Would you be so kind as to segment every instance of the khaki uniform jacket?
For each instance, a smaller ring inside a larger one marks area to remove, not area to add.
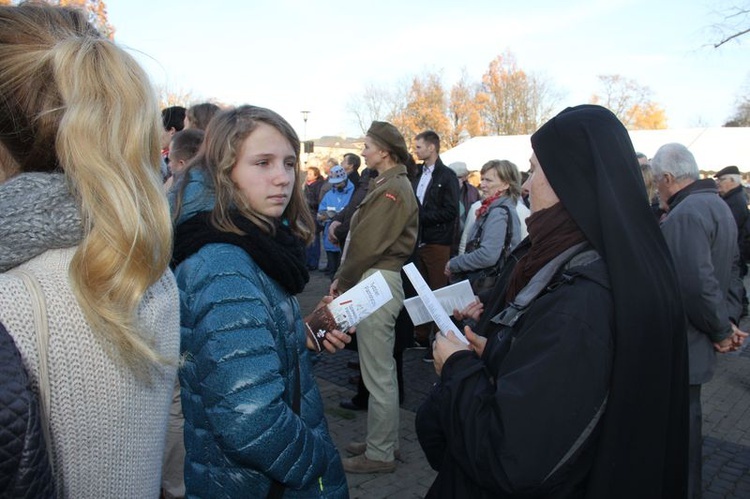
[[[406,167],[401,164],[381,174],[370,182],[368,193],[353,216],[351,226],[342,257],[342,262],[336,275],[339,292],[345,292],[358,282],[365,271],[371,268],[395,271],[399,271],[413,252],[416,242],[418,230],[418,206],[416,197],[406,174]]]

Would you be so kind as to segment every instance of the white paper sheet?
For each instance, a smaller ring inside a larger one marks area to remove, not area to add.
[[[441,332],[453,331],[455,335],[459,340],[468,345],[468,341],[451,320],[441,304],[413,263],[408,263],[403,269],[415,288],[425,307]]]
[[[438,289],[433,292],[443,308],[448,315],[452,315],[454,309],[461,310],[476,300],[474,293],[468,280],[464,280]],[[430,315],[422,300],[419,296],[415,296],[404,301],[404,305],[412,321],[415,326],[429,322],[433,320]]]

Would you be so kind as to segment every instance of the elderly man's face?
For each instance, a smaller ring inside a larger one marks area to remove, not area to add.
[[[717,178],[716,181],[717,188],[721,196],[723,196],[738,185],[735,181],[734,178],[729,175],[724,175]]]
[[[549,182],[534,152],[530,159],[530,165],[529,176],[522,188],[528,190],[529,194],[530,209],[531,213],[535,213],[539,211],[553,206],[560,201]]]
[[[656,186],[659,199],[663,206],[668,206],[668,200],[684,187],[671,173],[663,173],[654,176],[654,181]]]

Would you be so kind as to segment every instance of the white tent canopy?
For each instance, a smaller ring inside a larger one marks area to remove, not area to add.
[[[651,158],[662,144],[677,142],[686,145],[694,155],[701,170],[717,171],[728,165],[737,165],[742,172],[750,172],[750,127],[717,127],[713,128],[701,128],[629,131],[636,152],[641,152]],[[446,165],[458,161],[465,162],[469,170],[480,170],[483,164],[492,159],[507,159],[516,164],[522,172],[528,170],[528,161],[532,152],[529,135],[518,135],[514,136],[485,136],[472,138],[454,148],[441,153],[441,158]]]

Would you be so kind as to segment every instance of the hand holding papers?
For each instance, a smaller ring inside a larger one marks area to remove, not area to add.
[[[463,343],[469,345],[468,341],[451,320],[448,314],[412,262],[402,268],[413,285],[429,314],[434,321],[441,332],[446,333],[449,331],[453,331],[456,337]],[[471,299],[466,304],[470,303],[473,299],[473,293],[468,294]]]
[[[451,315],[454,310],[463,310],[469,305],[475,302],[476,299],[470,284],[468,280],[464,280],[438,289],[433,292],[436,297],[447,314]],[[419,295],[404,300],[404,305],[414,325],[420,325],[429,322],[433,320]]]
[[[385,280],[380,272],[376,272],[365,279],[343,294],[334,298],[330,303],[315,310],[304,319],[307,335],[311,339],[316,351],[321,352],[323,348],[323,341],[328,333],[335,329],[342,331],[346,331],[360,322],[391,299],[392,295]]]

